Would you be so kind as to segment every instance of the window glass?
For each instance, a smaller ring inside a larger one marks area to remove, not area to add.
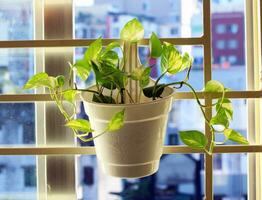
[[[237,49],[238,47],[238,41],[234,39],[232,39],[228,41],[228,48],[231,49]]]
[[[211,6],[212,38],[212,68],[213,66],[212,74],[212,78],[220,81],[233,90],[246,90],[246,71],[245,48],[245,22],[244,18],[245,14],[244,0],[233,0],[231,1],[227,0],[215,1],[213,0]],[[217,27],[223,27],[223,34],[217,33]]]
[[[216,31],[217,33],[222,34],[226,32],[226,28],[224,24],[218,24],[216,27]]]
[[[175,155],[164,155],[161,157],[160,166],[158,172],[150,176],[138,179],[121,179],[105,175],[97,162],[96,156],[83,156],[79,157],[80,166],[78,165],[79,182],[77,189],[77,199],[90,199],[94,200],[98,199],[117,200],[126,199],[135,200],[146,199],[144,200],[155,199],[182,199],[186,200],[195,199],[202,199],[203,197],[204,186],[203,159],[203,155],[195,154],[177,154]],[[85,173],[86,168],[88,172]],[[88,174],[88,176],[83,176]]]
[[[107,38],[119,38],[119,32],[125,23],[136,16],[143,24],[145,28],[145,36],[148,37],[151,32],[156,32],[161,37],[199,37],[203,34],[202,27],[202,0],[190,0],[186,1],[178,0],[167,0],[161,1],[155,0],[151,1],[145,0],[96,0],[91,1],[75,0],[75,21],[76,25],[75,29],[76,33],[76,38],[96,38],[100,36]],[[181,14],[185,12],[185,15]]]
[[[33,19],[32,15],[33,11],[33,0],[1,0],[0,3],[0,25],[1,29],[0,36],[0,40],[29,40],[33,39]]]
[[[230,26],[230,30],[232,34],[237,34],[238,32],[238,24],[231,24]]]
[[[218,49],[222,50],[225,49],[225,41],[223,40],[218,40],[216,43],[217,50]]]
[[[0,156],[0,199],[20,200],[24,199],[31,200],[35,200],[37,191],[36,186],[36,156]],[[0,146],[6,146],[10,147],[15,146],[30,146],[35,145],[35,103],[0,103]],[[34,72],[34,53],[33,49],[20,49],[15,48],[11,49],[0,49],[0,94],[10,94],[27,93],[21,89],[24,84]],[[0,0],[0,25],[1,29],[0,36],[0,40],[31,40],[34,38],[33,31],[33,0]]]
[[[0,199],[3,200],[33,200],[37,199],[36,176],[36,156],[0,156]]]
[[[215,168],[213,174],[214,172],[214,199],[217,200],[229,199],[240,200],[247,200],[247,154],[217,154],[214,156],[214,160],[218,160],[219,158],[220,164],[220,168],[218,169]]]
[[[36,187],[36,170],[34,165],[30,165],[32,166],[24,166],[24,183],[25,187]]]

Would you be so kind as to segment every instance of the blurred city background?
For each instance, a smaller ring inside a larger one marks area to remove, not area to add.
[[[75,32],[75,38],[96,38],[100,36],[104,38],[118,38],[121,29],[128,20],[137,17],[144,25],[146,38],[153,31],[163,38],[182,37],[200,37],[203,33],[203,5],[202,0],[109,0],[75,0],[74,12]],[[95,156],[77,156],[78,168],[76,172],[78,179],[76,186],[79,200],[172,200],[200,200],[204,194],[204,167],[203,156],[198,154],[186,155],[162,155],[159,172],[149,177],[131,180],[115,178],[104,175],[98,164]],[[212,13],[211,17],[212,27],[212,78],[224,83],[226,87],[236,90],[246,90],[245,33],[245,7],[244,0],[212,0]],[[36,156],[0,156],[0,200],[18,200],[22,199],[31,200],[36,199],[36,178]],[[215,200],[247,200],[247,154],[217,154],[214,158],[214,188]],[[31,103],[2,103],[0,107],[0,146],[35,146],[35,105]],[[0,93],[5,94],[15,94],[28,92],[21,89],[23,85],[34,72],[34,49],[0,49]],[[33,0],[0,0],[0,40],[30,40],[34,38]],[[182,100],[174,102],[169,119],[165,144],[170,145],[182,144],[178,136],[178,131],[191,129],[204,130],[204,121],[197,105],[193,100]],[[203,46],[179,46],[179,50],[189,52],[194,58],[193,69],[189,81],[200,91],[203,87]],[[234,110],[234,119],[232,127],[247,136],[246,100],[233,100]],[[148,48],[140,47],[139,52],[141,63],[148,57]],[[85,48],[76,48],[75,58],[78,59],[84,54]],[[165,81],[183,79],[183,73],[175,77],[168,77]],[[151,75],[154,79],[160,72],[156,65]],[[92,76],[86,83],[78,82],[79,86],[86,86],[92,84]],[[93,145],[92,142],[87,144],[79,143],[80,146]],[[85,117],[82,108],[79,115]]]

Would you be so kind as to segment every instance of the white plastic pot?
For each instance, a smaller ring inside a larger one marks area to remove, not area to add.
[[[136,178],[150,175],[156,172],[159,167],[159,161],[162,154],[164,140],[169,111],[171,110],[173,88],[165,88],[162,99],[154,101],[148,99],[147,102],[138,104],[104,104],[92,102],[92,95],[89,93],[83,93],[82,96],[84,103],[85,111],[89,117],[92,127],[95,131],[93,136],[94,136],[102,132],[113,115],[125,108],[125,119],[124,126],[118,131],[110,133],[107,133],[94,140],[97,156],[105,173],[112,176],[126,178]]]

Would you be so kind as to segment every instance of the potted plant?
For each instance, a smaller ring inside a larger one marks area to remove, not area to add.
[[[142,25],[136,18],[126,23],[121,31],[120,40],[115,41],[103,48],[102,39],[98,38],[87,49],[83,58],[70,65],[70,76],[67,80],[62,74],[54,77],[43,72],[35,75],[24,85],[24,89],[31,89],[39,87],[44,87],[48,88],[50,95],[65,118],[66,125],[72,129],[75,136],[84,142],[94,140],[97,156],[105,172],[112,176],[133,178],[146,176],[157,172],[162,151],[168,116],[171,106],[173,93],[182,87],[188,87],[193,93],[207,124],[210,128],[213,137],[209,140],[204,134],[196,130],[180,131],[180,138],[185,144],[194,149],[200,149],[212,155],[214,145],[224,143],[229,140],[242,144],[248,144],[247,140],[238,132],[228,127],[233,115],[233,109],[230,99],[224,97],[226,89],[219,81],[211,80],[205,85],[204,92],[218,92],[222,95],[210,106],[215,107],[215,115],[210,120],[206,115],[204,109],[207,105],[203,105],[199,99],[192,85],[188,81],[193,60],[186,52],[183,56],[175,46],[169,43],[160,41],[156,34],[152,33],[149,44],[150,54],[148,61],[144,64],[135,64],[138,67],[127,70],[132,53],[131,49],[137,48],[136,44],[144,37],[144,29]],[[86,89],[78,89],[76,84],[72,83],[72,72],[85,81],[91,72],[95,74],[95,85]],[[75,100],[77,93],[81,93],[85,109],[90,121],[83,119],[75,119],[76,110]],[[155,82],[150,79],[151,65],[149,59],[160,59],[161,74]],[[187,70],[184,80],[164,84],[162,80],[167,74],[173,75]],[[224,142],[216,143],[215,138],[216,133],[224,134],[225,138]],[[74,113],[67,112],[64,106],[65,102],[69,103],[73,107]],[[87,139],[86,136],[93,131],[93,137]]]

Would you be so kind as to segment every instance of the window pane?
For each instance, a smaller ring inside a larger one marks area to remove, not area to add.
[[[179,136],[179,131],[196,130],[198,130],[204,133],[204,119],[198,105],[195,100],[175,100],[173,104],[171,112],[169,114],[169,118],[168,122],[166,135],[165,140],[165,144],[168,145],[184,145]]]
[[[212,78],[220,81],[225,84],[225,86],[230,88],[234,90],[246,90],[246,72],[245,49],[245,19],[244,21],[245,13],[244,0],[231,1],[227,0],[223,1],[212,0],[212,13],[211,17],[212,27],[212,37],[213,69]]]
[[[30,40],[34,38],[33,33],[33,0],[1,0],[0,3],[0,25],[1,29],[0,36],[0,40]]]
[[[35,144],[35,104],[33,103],[1,103],[0,106],[0,146],[17,146],[17,145],[21,146],[30,145],[30,146]]]
[[[171,199],[181,199],[185,200],[198,199],[202,199],[203,195],[203,172],[202,174],[203,166],[203,156],[196,154],[187,155],[183,154],[178,155],[163,155],[161,159],[160,167],[157,173],[148,177],[137,179],[123,179],[111,177],[106,175],[102,172],[95,156],[80,156],[78,160],[79,164],[78,171],[78,176],[79,178],[77,186],[78,196],[79,199],[92,200],[98,199],[117,200],[124,199],[137,200],[160,199],[158,200]],[[187,168],[183,167],[187,165]]]
[[[216,154],[214,157],[214,200],[222,200],[226,199],[239,200],[247,200],[247,154]]]
[[[147,0],[109,0],[92,0],[88,1],[80,0],[75,0],[75,21],[76,25],[75,32],[76,38],[96,38],[100,36],[107,38],[119,38],[119,34],[121,29],[126,22],[135,17],[139,18],[142,22],[145,28],[145,36],[148,38],[152,31],[157,33],[161,37],[166,37],[170,38],[175,37],[200,37],[202,34],[202,0],[189,0],[185,1],[179,0],[164,0],[160,1],[156,0],[151,1]]]
[[[36,185],[36,156],[0,156],[0,200],[34,200],[37,198],[36,195],[37,190]]]
[[[31,90],[22,90],[23,86],[27,81],[34,73],[34,49],[15,49],[17,48],[11,49],[12,48],[8,49],[0,49],[0,93],[5,94],[15,94],[28,93],[32,93],[35,91]]]

